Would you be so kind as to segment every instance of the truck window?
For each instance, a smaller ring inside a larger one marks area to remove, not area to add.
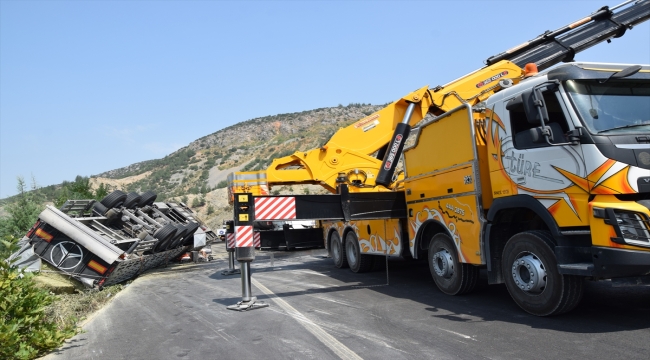
[[[550,146],[545,141],[534,143],[528,130],[534,128],[538,127],[542,124],[529,122],[526,116],[523,105],[521,104],[509,110],[513,137],[514,146],[518,149],[526,149]],[[553,136],[552,143],[561,143],[566,142],[565,135],[569,130],[566,118],[555,91],[543,91],[543,96],[550,120],[547,124],[551,129]]]
[[[570,98],[578,112],[583,122],[591,133],[630,134],[634,133],[647,134],[650,129],[650,84],[648,80],[628,79],[621,80],[611,80],[605,83],[601,83],[597,80],[568,80],[565,85]]]

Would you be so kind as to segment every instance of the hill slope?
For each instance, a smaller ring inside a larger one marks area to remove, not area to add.
[[[233,125],[198,139],[164,158],[136,163],[125,167],[108,171],[91,177],[91,183],[97,186],[101,183],[107,184],[113,189],[138,192],[152,190],[158,193],[160,200],[173,199],[184,201],[196,210],[212,226],[220,224],[222,219],[232,217],[232,210],[228,207],[225,183],[227,175],[234,171],[264,169],[271,163],[272,159],[319,147],[325,143],[335,131],[382,108],[383,106],[364,104],[350,104],[350,105],[304,111],[299,113],[281,114],[253,119]],[[280,187],[281,192],[313,193],[323,191],[319,186],[301,186],[296,188]]]

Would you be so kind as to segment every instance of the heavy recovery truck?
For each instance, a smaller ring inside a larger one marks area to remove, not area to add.
[[[596,44],[621,36],[635,25],[650,18],[650,1],[644,0],[601,8],[590,16],[487,59],[485,67],[442,86],[420,88],[371,115],[339,130],[323,147],[277,159],[264,171],[234,173],[229,177],[236,238],[256,221],[320,219],[324,243],[337,268],[349,267],[356,273],[370,270],[376,255],[427,259],[434,282],[443,293],[456,296],[474,290],[481,269],[486,269],[489,284],[504,283],[515,302],[525,311],[542,317],[571,311],[581,300],[585,278],[591,280],[638,277],[637,281],[647,281],[650,270],[650,65],[580,63],[572,62],[575,54]],[[319,184],[331,191],[331,195],[268,196],[268,187],[281,184]]]

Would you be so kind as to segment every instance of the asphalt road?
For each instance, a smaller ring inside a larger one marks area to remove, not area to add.
[[[650,355],[650,287],[613,287],[610,282],[588,283],[582,304],[571,313],[556,317],[540,318],[526,314],[514,304],[503,285],[488,286],[485,277],[477,292],[467,296],[453,297],[442,294],[433,283],[426,263],[389,261],[388,274],[379,265],[374,272],[359,274],[333,267],[324,250],[308,250],[291,253],[275,252],[272,267],[269,253],[261,253],[252,264],[252,294],[271,306],[240,313],[225,308],[242,300],[241,277],[220,275],[228,262],[222,259],[206,263],[168,268],[142,275],[84,325],[85,332],[76,336],[46,359],[388,359],[609,359],[648,359]]]

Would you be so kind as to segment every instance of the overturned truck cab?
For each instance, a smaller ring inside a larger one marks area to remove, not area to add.
[[[49,205],[39,216],[38,220],[25,237],[33,246],[35,254],[61,272],[78,280],[88,287],[101,287],[122,282],[138,275],[147,270],[167,263],[187,251],[200,249],[216,240],[218,236],[197,218],[184,204],[155,202],[155,195],[151,192],[125,194],[119,190],[110,194],[100,202],[93,200],[69,200],[59,209]]]

